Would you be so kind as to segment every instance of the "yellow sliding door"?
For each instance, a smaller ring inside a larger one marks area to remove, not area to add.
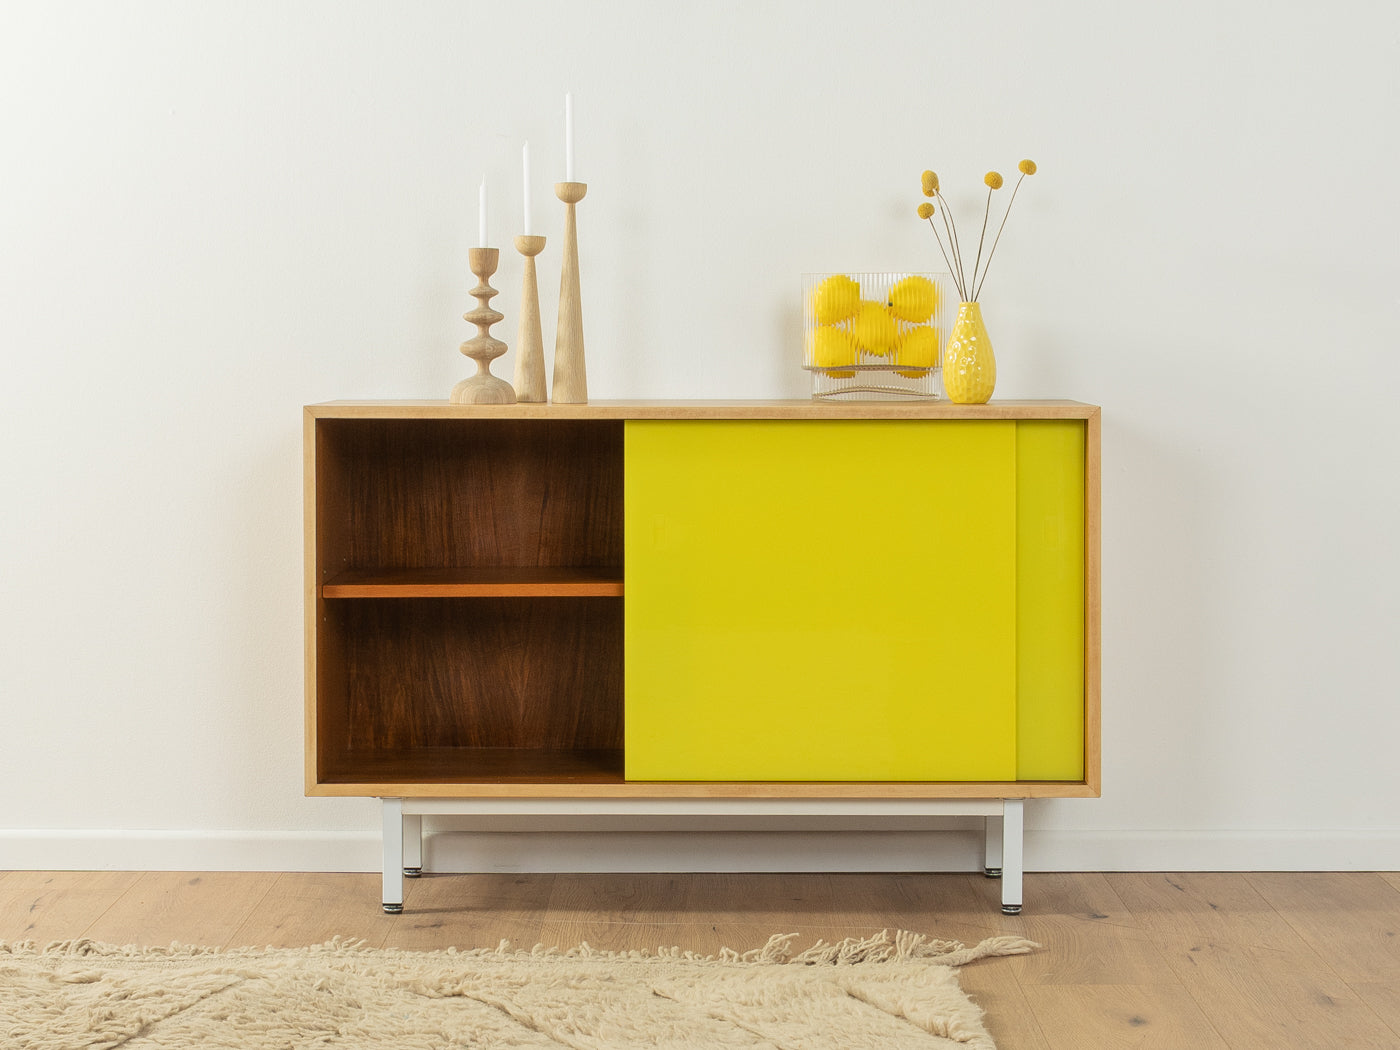
[[[629,420],[625,425],[626,776],[633,780],[1013,780],[1017,778],[1017,425],[1014,421],[844,420],[759,421]]]

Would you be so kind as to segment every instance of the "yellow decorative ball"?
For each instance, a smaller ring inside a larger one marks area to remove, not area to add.
[[[895,322],[884,304],[867,300],[860,302],[853,325],[853,332],[858,348],[876,356],[887,356],[893,349],[897,333]]]
[[[932,217],[934,213],[934,206],[925,202],[919,205],[917,209],[917,213],[920,219],[926,220]]]
[[[1001,188],[1004,181],[1002,175],[995,171],[990,171],[985,176],[984,181],[987,186],[994,190]]]
[[[830,326],[822,326],[816,330],[813,349],[813,364],[828,370],[855,363],[857,354],[855,345],[850,335],[842,329]],[[855,371],[843,370],[841,371],[829,371],[829,375],[838,378],[849,378],[855,375]]]
[[[918,378],[926,373],[912,369],[925,369],[934,367],[938,361],[940,348],[938,332],[933,328],[926,326],[920,326],[905,331],[900,337],[895,352],[895,364],[906,366],[911,370],[898,370],[898,374],[907,378]]]
[[[913,323],[922,323],[927,321],[937,307],[938,293],[936,285],[927,278],[920,276],[909,276],[898,281],[891,290],[889,297],[889,308],[896,318]]]
[[[836,324],[851,317],[855,314],[860,303],[861,290],[858,282],[846,275],[833,275],[823,280],[817,288],[814,297],[814,309],[817,322],[822,325]]]
[[[1037,170],[1037,166],[1033,160],[1025,159],[1018,163],[1018,170],[1025,175],[1034,175]]]
[[[939,181],[937,175],[932,171],[927,170],[921,173],[921,190],[925,196],[931,197],[938,193],[939,189]]]

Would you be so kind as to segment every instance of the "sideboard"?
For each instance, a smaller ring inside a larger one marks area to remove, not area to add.
[[[986,817],[986,873],[1001,876],[1003,911],[1021,910],[1024,799],[1099,796],[1099,408],[1070,401],[1006,401],[966,407],[943,402],[637,401],[558,405],[458,406],[436,401],[329,402],[305,408],[306,606],[306,793],[370,797],[383,800],[384,910],[402,911],[404,876],[421,873],[424,814],[976,815]]]

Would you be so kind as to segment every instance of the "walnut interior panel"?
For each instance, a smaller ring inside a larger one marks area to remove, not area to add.
[[[318,426],[322,532],[317,539],[323,581],[345,570],[520,566],[619,566],[622,562],[622,422],[613,420],[382,420],[324,419]]]
[[[373,754],[437,748],[614,750],[622,747],[622,606],[616,598],[430,599],[327,601],[327,629],[341,640],[342,673],[324,683],[323,709],[342,734],[325,755],[328,769],[373,758]]]

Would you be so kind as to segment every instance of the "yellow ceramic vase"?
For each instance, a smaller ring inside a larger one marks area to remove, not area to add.
[[[996,367],[992,347],[978,302],[961,302],[943,355],[942,368],[943,384],[950,401],[961,404],[981,404],[989,401],[995,385]]]

